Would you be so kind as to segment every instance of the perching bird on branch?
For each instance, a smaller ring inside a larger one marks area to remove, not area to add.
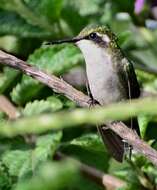
[[[63,40],[52,42],[48,42],[48,44],[74,43],[80,48],[84,56],[86,64],[86,70],[89,88],[92,99],[96,101],[101,105],[107,105],[116,102],[120,102],[129,99],[139,98],[140,94],[140,90],[134,69],[132,64],[124,55],[118,45],[116,36],[109,29],[105,27],[87,27],[81,31],[79,35],[71,39]],[[117,161],[122,162],[124,157],[126,141],[125,143],[119,136],[109,129],[108,129],[103,126],[99,126],[98,129],[102,137],[104,143],[111,154]],[[127,121],[125,121],[126,125],[136,131],[139,136],[140,134],[137,118],[132,118]]]

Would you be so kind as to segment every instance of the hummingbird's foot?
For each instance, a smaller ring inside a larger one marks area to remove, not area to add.
[[[91,108],[97,105],[100,105],[98,101],[92,98],[88,100],[89,108]]]
[[[102,127],[102,131],[103,129],[104,131],[109,129],[111,128],[107,125],[105,125]]]
[[[127,143],[127,141],[123,139],[122,142],[123,140],[124,146],[124,158],[126,157],[130,158],[128,159],[131,160],[132,152],[133,147]]]

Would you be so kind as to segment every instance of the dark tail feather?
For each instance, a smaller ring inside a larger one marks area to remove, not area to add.
[[[103,126],[98,126],[98,130],[101,136],[103,141],[111,155],[118,161],[121,162],[123,161],[124,149],[124,142],[123,142],[121,137],[120,137],[115,133],[111,130],[109,129],[105,129],[105,125],[103,130]]]
[[[130,155],[131,158],[131,152],[132,148],[126,142],[125,143],[121,137],[120,137],[115,133],[111,130],[109,129],[105,129],[105,126],[98,126],[98,130],[101,136],[103,141],[111,155],[118,161],[121,162],[123,161],[124,154],[127,149],[125,149],[129,147]],[[138,124],[137,118],[132,118],[132,129],[136,131],[139,136],[140,136],[140,132]],[[123,122],[130,128],[131,128],[130,123],[131,123],[130,120]]]

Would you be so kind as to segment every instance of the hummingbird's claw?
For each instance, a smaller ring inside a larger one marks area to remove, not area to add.
[[[100,105],[98,101],[92,98],[91,98],[88,100],[89,108],[91,108],[97,105]]]

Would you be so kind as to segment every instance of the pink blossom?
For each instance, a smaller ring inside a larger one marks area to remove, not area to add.
[[[134,10],[136,14],[139,14],[143,8],[145,0],[136,0],[135,5],[135,9]]]

